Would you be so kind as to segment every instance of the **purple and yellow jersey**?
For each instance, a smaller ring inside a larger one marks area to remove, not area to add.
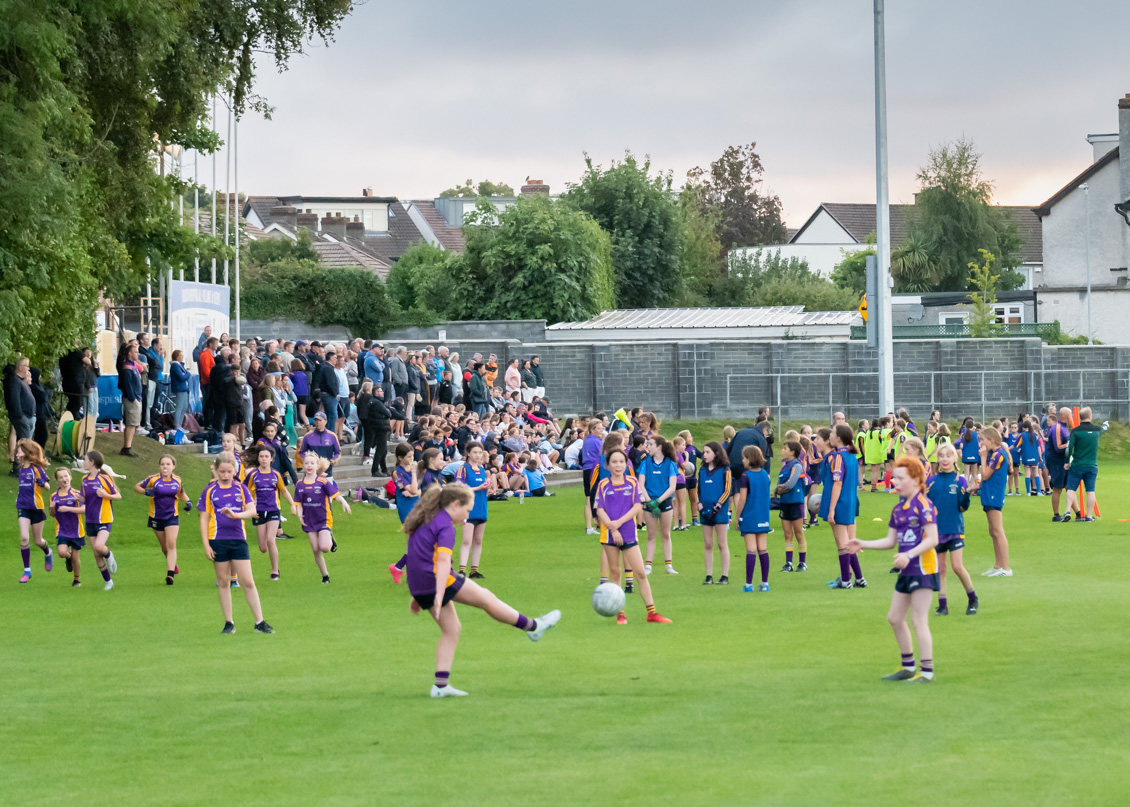
[[[282,475],[272,468],[263,473],[257,466],[248,471],[244,479],[244,483],[255,498],[257,513],[262,514],[281,510],[281,495],[285,488]]]
[[[1048,444],[1047,446],[1048,458],[1053,461],[1057,461],[1062,464],[1066,459],[1066,452],[1070,437],[1070,430],[1066,424],[1058,421],[1052,425],[1048,431]]]
[[[49,485],[47,473],[43,468],[37,465],[30,465],[18,469],[18,491],[16,503],[17,509],[31,509],[44,510],[44,505],[42,490]]]
[[[197,503],[196,509],[208,515],[207,522],[208,539],[213,540],[246,540],[243,519],[230,517],[221,511],[226,507],[236,512],[242,512],[254,499],[245,485],[233,479],[225,486],[217,481],[212,481],[206,486]]]
[[[72,488],[64,496],[57,492],[53,493],[50,500],[55,512],[54,516],[56,523],[56,538],[73,539],[85,537],[84,525],[79,513],[71,512],[59,512],[59,506],[69,507],[79,507],[79,497],[77,491]]]
[[[332,478],[318,475],[312,483],[300,479],[296,485],[295,501],[302,505],[302,517],[303,531],[314,532],[324,529],[333,529],[332,501],[340,496],[337,484]]]
[[[909,552],[921,543],[925,535],[925,527],[930,524],[936,524],[937,514],[934,505],[924,493],[919,492],[907,499],[901,499],[892,511],[889,526],[896,531],[899,553]],[[933,547],[916,558],[911,558],[907,566],[899,572],[903,576],[918,576],[938,573],[937,555]]]
[[[595,491],[600,481],[610,478],[611,474],[606,465],[606,459],[605,455],[601,455],[597,465],[591,470],[590,489]],[[636,478],[638,474],[629,461],[625,471],[626,476]]]
[[[633,477],[625,476],[624,482],[618,485],[613,483],[611,478],[601,480],[595,494],[596,507],[603,510],[610,520],[614,521],[623,517],[638,503],[643,502],[639,482]],[[628,544],[637,541],[635,519],[629,519],[619,527],[623,543]],[[600,540],[602,544],[614,544],[607,526],[602,524]]]
[[[441,485],[445,484],[445,480],[441,472],[428,469],[423,473],[420,485],[421,491],[425,490],[433,485],[437,484]]]
[[[414,596],[436,594],[435,573],[441,554],[445,554],[450,558],[453,553],[456,537],[455,527],[447,510],[440,510],[431,521],[418,527],[408,538],[406,567],[409,591]],[[453,584],[455,580],[450,571],[445,582],[445,587]]]
[[[150,499],[149,508],[149,517],[162,520],[167,520],[177,516],[177,498],[183,489],[182,479],[175,475],[169,480],[164,480],[160,474],[150,476],[143,480],[142,485]]]
[[[111,478],[104,471],[98,471],[94,477],[84,476],[82,480],[82,495],[85,505],[85,519],[87,523],[109,524],[113,522],[113,513],[112,500],[108,498],[102,498],[97,495],[96,491],[100,489],[112,494],[118,492]]]

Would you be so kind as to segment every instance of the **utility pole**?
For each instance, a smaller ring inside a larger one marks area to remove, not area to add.
[[[885,21],[884,0],[874,0],[875,85],[876,145],[876,205],[877,225],[875,298],[876,304],[873,315],[877,317],[879,414],[894,412],[893,341],[891,306],[891,285],[890,264],[891,260],[887,145],[885,48]]]

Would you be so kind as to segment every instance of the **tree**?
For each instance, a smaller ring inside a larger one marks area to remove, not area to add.
[[[903,243],[891,253],[891,270],[895,293],[924,293],[934,291],[938,285],[938,271],[932,253],[932,245],[925,241],[921,233],[911,232]]]
[[[512,187],[504,183],[494,183],[488,180],[481,181],[476,186],[471,179],[467,179],[463,185],[446,189],[440,193],[440,197],[460,197],[467,198],[490,197],[512,197],[516,195]]]
[[[400,310],[406,321],[415,324],[425,324],[452,317],[452,284],[453,264],[462,257],[424,241],[409,248],[394,265],[387,279],[386,284],[391,298]]]
[[[705,203],[718,213],[719,241],[728,252],[731,248],[784,243],[787,231],[781,216],[781,204],[778,197],[763,191],[763,166],[754,141],[748,145],[728,147],[717,161],[711,162],[709,170],[697,167],[688,172],[688,184],[701,188]]]
[[[584,156],[587,169],[579,183],[571,186],[563,198],[573,208],[590,216],[610,236],[615,282],[615,302],[621,308],[646,308],[667,304],[679,289],[680,213],[672,192],[671,174],[650,177],[650,159],[640,164],[629,151],[622,162],[613,161],[607,171],[596,165],[589,156]]]
[[[809,311],[837,310],[842,311],[855,310],[860,299],[854,291],[839,287],[810,269],[806,261],[793,257],[783,259],[779,250],[766,254],[762,249],[754,252],[731,253],[727,278],[718,287],[718,293],[726,295],[717,304],[735,306],[770,306],[803,305]]]
[[[841,249],[842,260],[833,268],[829,278],[833,284],[841,288],[850,290],[861,298],[866,292],[866,266],[868,257],[877,255],[872,245],[867,249],[851,252]]]
[[[186,186],[158,170],[157,145],[174,144],[207,152],[217,148],[219,137],[203,125],[212,94],[221,88],[230,91],[235,109],[270,112],[264,101],[252,95],[255,53],[268,53],[280,67],[312,37],[328,40],[350,7],[348,0],[262,0],[171,3],[166,0],[0,1],[0,222],[0,362],[11,361],[17,351],[45,363],[78,345],[91,343],[98,298],[125,299],[144,287],[146,278],[189,264],[199,248],[203,258],[222,253],[222,246],[182,225],[170,204]]]
[[[460,259],[450,262],[453,316],[467,319],[502,319],[545,318],[549,323],[588,319],[613,304],[613,275],[610,238],[593,219],[564,203],[543,196],[523,197],[500,213],[487,200],[480,200],[475,211],[465,218],[466,251]]]
[[[722,247],[717,235],[718,212],[705,206],[700,188],[688,185],[680,195],[679,201],[681,234],[679,257],[679,269],[682,286],[680,304],[695,306],[707,305],[717,284],[725,274],[725,264]]]
[[[969,284],[972,290],[969,295],[969,302],[963,306],[968,312],[967,323],[970,329],[970,335],[976,338],[983,338],[998,335],[1002,329],[997,322],[995,309],[997,285],[1000,276],[992,274],[992,266],[996,259],[992,253],[984,249],[979,249],[983,262],[972,262],[968,264],[969,272]]]
[[[929,152],[927,162],[916,175],[920,185],[909,230],[921,243],[927,244],[936,279],[931,290],[952,291],[966,290],[970,279],[965,267],[977,258],[979,249],[987,249],[998,256],[1002,288],[1016,288],[1023,283],[1023,276],[1010,270],[1019,264],[1018,252],[1020,241],[1016,222],[1007,212],[992,206],[993,183],[983,176],[980,165],[981,158],[972,141],[963,138],[953,142],[947,142]]]

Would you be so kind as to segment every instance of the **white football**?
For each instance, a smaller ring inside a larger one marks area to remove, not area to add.
[[[609,581],[598,585],[595,589],[592,596],[593,609],[599,614],[606,617],[614,616],[624,609],[626,598],[623,589],[619,586]]]
[[[816,493],[809,496],[807,503],[807,507],[810,514],[814,514],[818,512],[820,506],[822,494],[820,493]]]

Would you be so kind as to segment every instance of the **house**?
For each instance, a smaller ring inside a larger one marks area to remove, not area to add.
[[[966,292],[938,292],[919,294],[892,294],[892,324],[896,326],[910,325],[933,326],[960,325],[967,321],[969,296]],[[997,301],[994,307],[997,322],[1004,324],[1025,324],[1038,322],[1035,290],[997,291]]]
[[[1036,286],[1038,314],[1041,321],[1058,320],[1066,331],[1087,335],[1109,344],[1130,344],[1130,318],[1125,315],[1130,302],[1130,106],[1130,93],[1118,100],[1118,133],[1089,135],[1086,139],[1092,148],[1092,163],[1047,200],[1032,211],[1041,219],[1043,230],[1043,274]]]
[[[866,249],[876,229],[876,205],[860,203],[822,203],[809,217],[801,227],[793,231],[785,244],[744,248],[740,251],[749,253],[761,248],[766,254],[780,250],[782,259],[795,257],[806,261],[812,270],[827,277],[845,255]],[[1040,221],[1031,208],[1026,206],[1002,206],[1016,221],[1021,241],[1020,257],[1021,265],[1015,269],[1026,277],[1024,289],[1031,289],[1034,277],[1039,276],[1043,258]],[[891,243],[896,250],[907,238],[915,205],[891,204],[890,209]]]

